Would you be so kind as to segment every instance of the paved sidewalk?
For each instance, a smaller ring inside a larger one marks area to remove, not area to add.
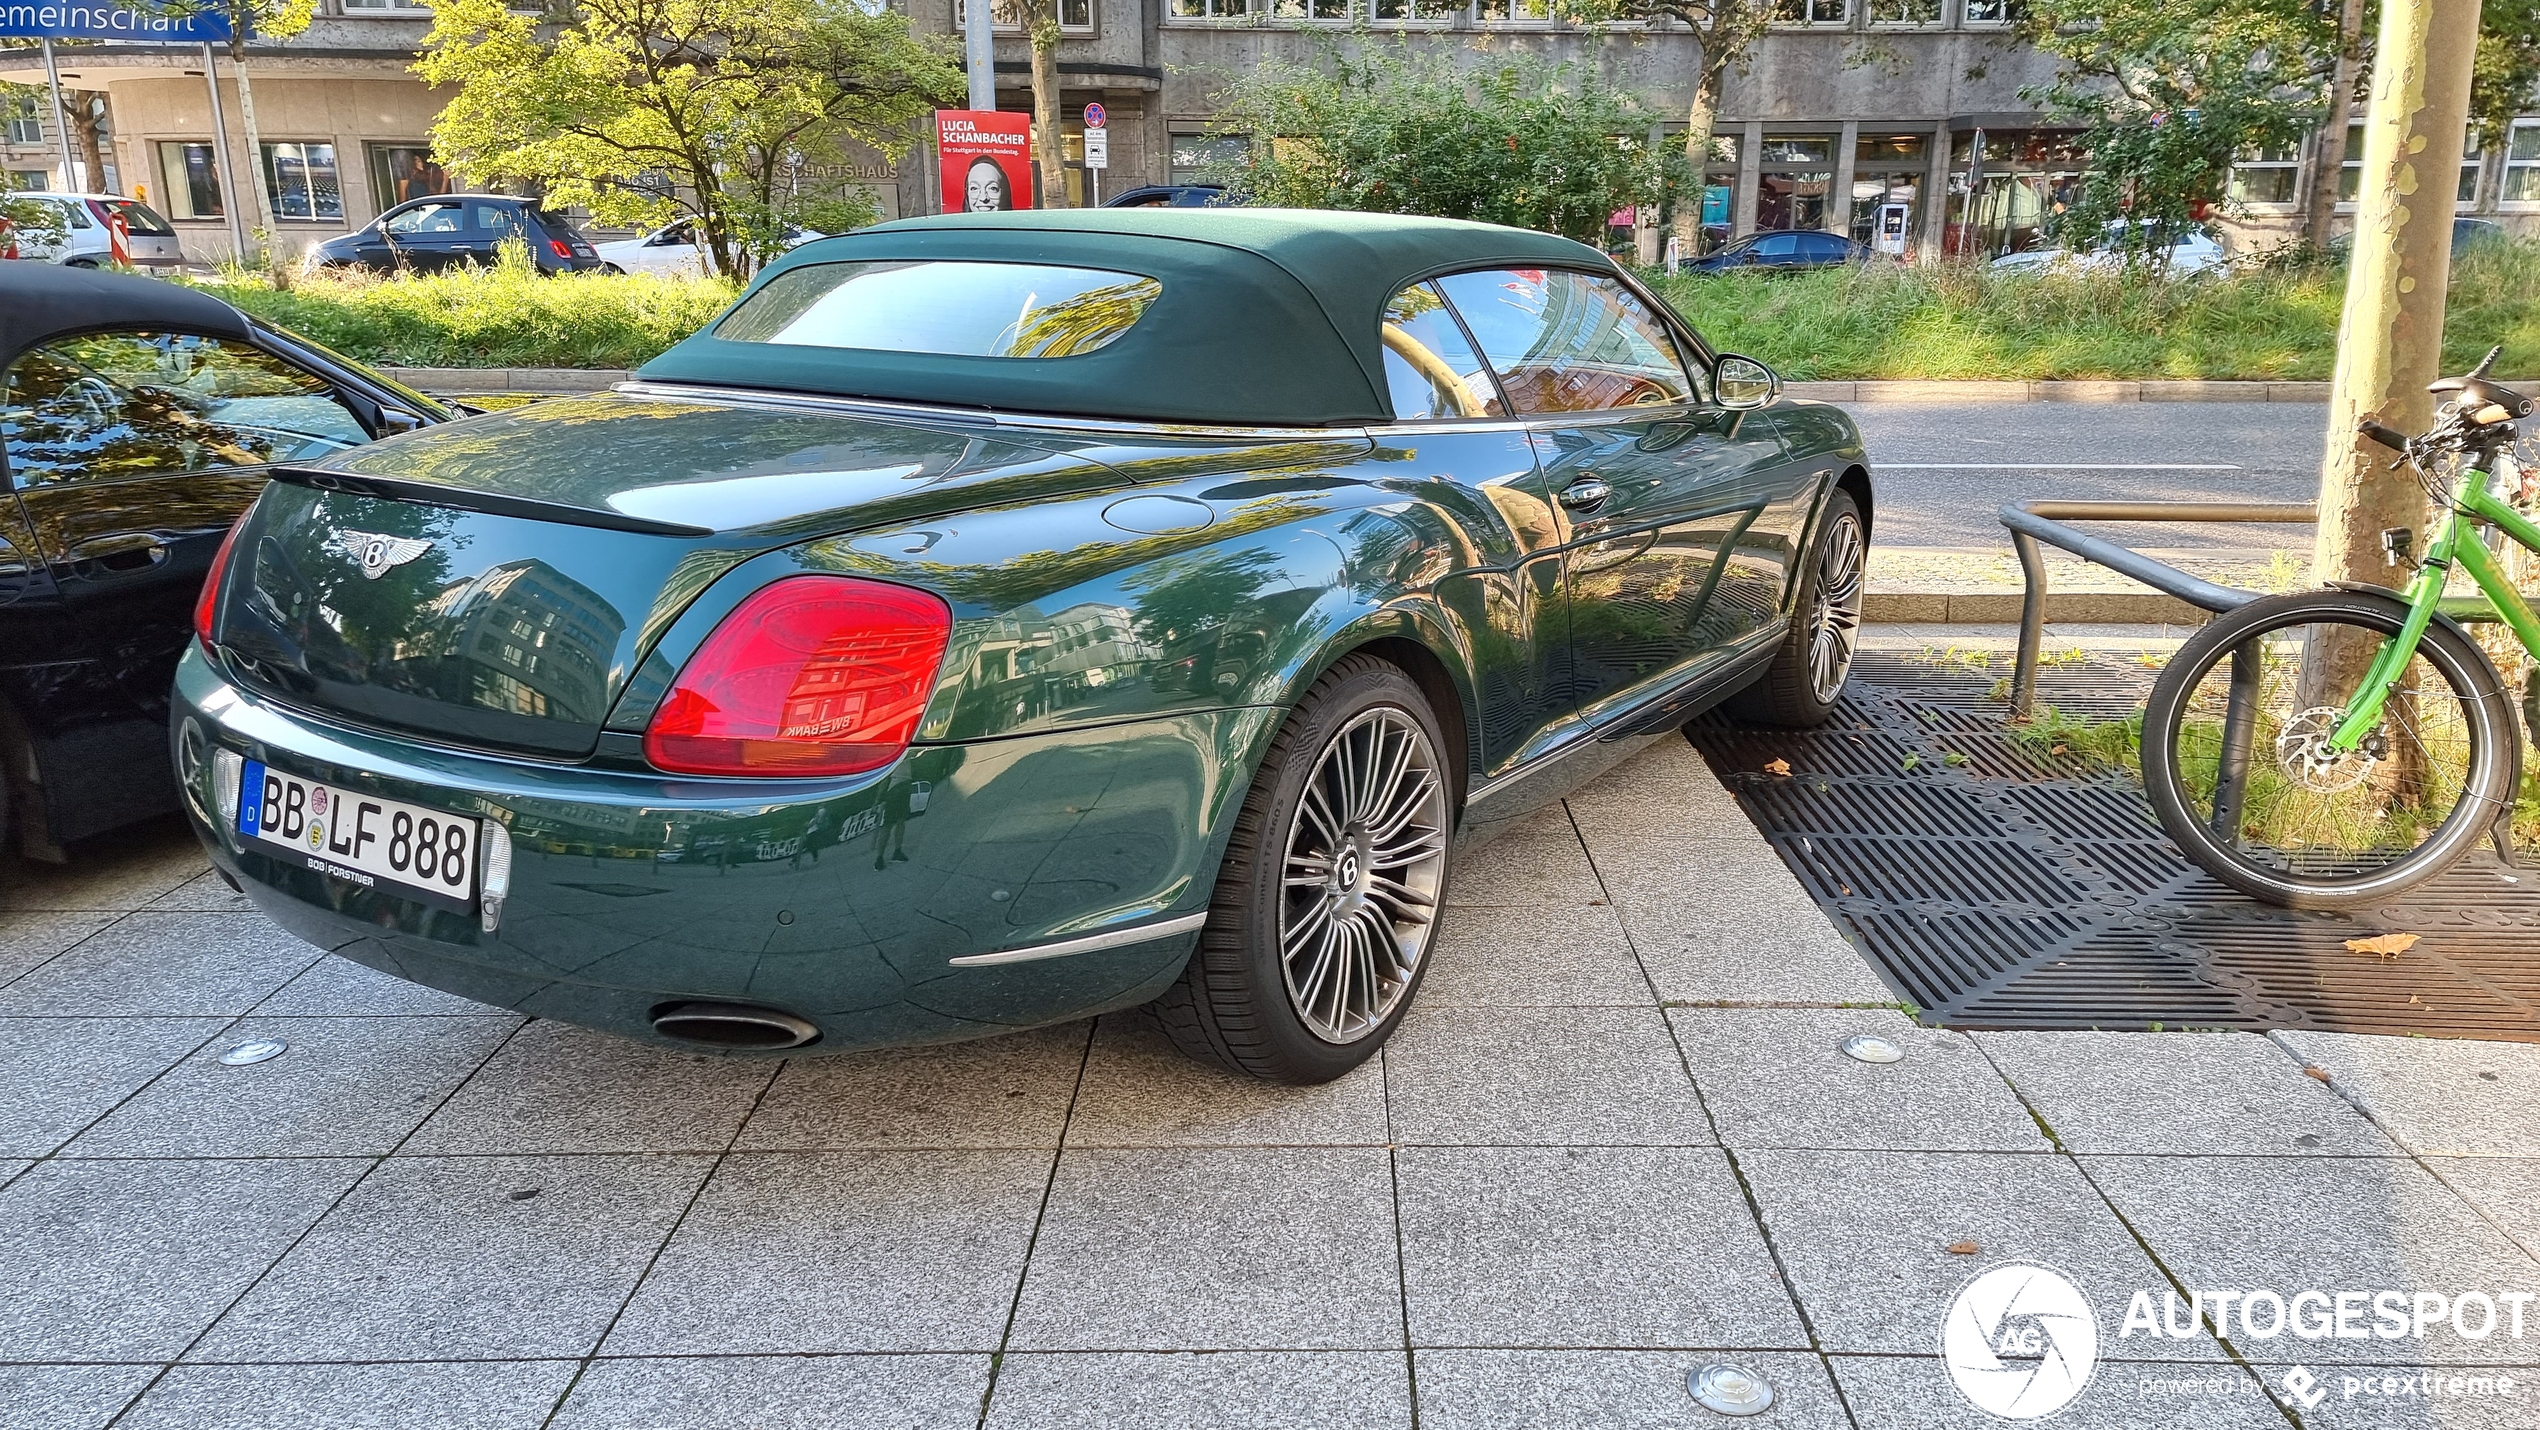
[[[2440,1294],[2540,1292],[2540,1047],[2299,1035],[1956,1034],[1916,1027],[1823,918],[1684,742],[1670,739],[1463,863],[1421,1003],[1380,1060],[1323,1089],[1263,1088],[1181,1061],[1130,1015],[951,1048],[775,1063],[671,1055],[423,991],[314,952],[243,907],[173,832],[115,862],[9,891],[0,943],[1,1425],[36,1427],[755,1427],[1548,1427],[1729,1425],[1689,1399],[1688,1370],[1732,1358],[1769,1378],[1780,1400],[1759,1426],[1988,1426],[1937,1359],[1944,1312],[1970,1276],[2013,1260],[2052,1265],[2089,1296],[2103,1361],[2059,1426],[2283,1426],[2267,1392],[2301,1362],[2322,1387],[2306,1426],[2528,1426],[2540,1422],[2540,1307],[2521,1338],[2333,1339],[2120,1335],[2134,1293],[2219,1288]],[[1903,1061],[1873,1066],[1836,1051],[1860,1031],[1901,1043]],[[2523,1379],[2516,1396],[2401,1392],[2434,1381]],[[217,1053],[251,1037],[290,1043],[272,1062],[225,1068]]]

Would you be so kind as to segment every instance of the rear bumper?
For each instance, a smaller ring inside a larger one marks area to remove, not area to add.
[[[1245,708],[1032,738],[916,748],[891,769],[848,780],[745,783],[587,769],[473,754],[344,729],[306,717],[226,681],[196,647],[178,669],[172,722],[191,820],[211,856],[262,910],[306,940],[388,973],[500,1006],[655,1042],[654,1010],[693,999],[779,1008],[818,1026],[817,1052],[955,1039],[1057,1022],[1148,1000],[1176,975],[1190,952],[1233,812],[1280,712]],[[511,831],[514,866],[498,924],[334,879],[240,842],[216,804],[209,750],[215,746],[340,787],[501,822]]]

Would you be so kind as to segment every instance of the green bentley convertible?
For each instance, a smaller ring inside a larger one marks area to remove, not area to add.
[[[192,816],[219,869],[298,935],[378,969],[495,1004],[680,1047],[831,1051],[970,1037],[1148,1003],[1185,1050],[1265,1078],[1318,1082],[1364,1061],[1407,1013],[1459,850],[1723,700],[1761,721],[1823,721],[1844,682],[1859,622],[1872,496],[1859,434],[1837,409],[1785,399],[1760,363],[1720,354],[1604,255],[1562,239],[1479,224],[1303,211],[1133,209],[916,218],[804,246],[769,268],[728,312],[615,390],[423,430],[279,472],[215,564],[177,682],[172,738]]]

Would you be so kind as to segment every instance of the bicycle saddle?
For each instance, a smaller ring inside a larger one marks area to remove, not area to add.
[[[2460,407],[2471,415],[2473,421],[2488,423],[2503,420],[2516,420],[2532,415],[2536,401],[2489,379],[2487,375],[2501,352],[2501,345],[2492,349],[2472,371],[2464,376],[2444,378],[2429,385],[2428,391],[2438,396],[2457,392]],[[2500,409],[2501,416],[2487,413],[2488,408]]]

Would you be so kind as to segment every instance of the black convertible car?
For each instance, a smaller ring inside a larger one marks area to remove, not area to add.
[[[173,283],[30,263],[0,264],[0,626],[0,833],[31,857],[59,859],[64,844],[178,807],[165,744],[171,677],[191,629],[192,608],[221,539],[262,489],[271,464],[316,459],[400,431],[448,420],[458,412],[307,341],[264,324],[209,295]]]

